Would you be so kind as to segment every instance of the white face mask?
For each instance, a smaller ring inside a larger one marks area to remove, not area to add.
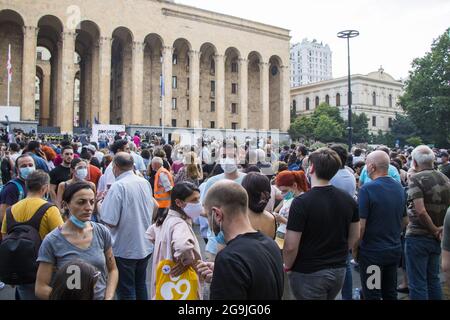
[[[201,203],[199,202],[197,203],[187,203],[186,207],[182,209],[192,220],[194,220],[200,216],[203,211],[203,207]]]
[[[225,159],[224,159],[221,165],[221,166],[223,170],[226,174],[230,174],[237,171],[238,168],[235,160],[231,158],[227,158]]]
[[[84,169],[80,169],[76,170],[76,175],[79,179],[83,180],[87,177],[88,173],[88,172],[87,168],[82,168]]]

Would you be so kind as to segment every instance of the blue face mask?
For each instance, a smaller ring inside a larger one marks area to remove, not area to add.
[[[21,168],[19,169],[20,173],[20,175],[25,181],[29,175],[33,172],[35,171],[35,167],[33,166],[34,167],[29,167]]]
[[[86,226],[86,222],[80,220],[73,215],[70,215],[69,220],[70,218],[70,220],[76,227],[80,229],[84,229]]]
[[[223,231],[219,231],[221,232],[215,237],[215,239],[217,243],[222,245],[226,245],[225,238],[224,240],[224,235]]]
[[[294,198],[294,193],[292,191],[288,192],[284,197],[284,200],[288,201],[289,200],[293,198]]]

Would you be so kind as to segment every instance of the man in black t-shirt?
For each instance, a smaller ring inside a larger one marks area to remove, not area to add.
[[[69,145],[64,147],[61,152],[62,158],[62,163],[50,172],[50,194],[52,202],[55,203],[56,201],[56,195],[59,183],[70,180],[70,167],[71,163],[74,158],[74,152],[73,148]]]
[[[289,277],[291,288],[296,298],[300,300],[333,300],[342,288],[345,275],[348,250],[352,247],[359,237],[359,220],[357,204],[349,194],[329,184],[341,166],[341,160],[336,152],[327,148],[321,148],[309,156],[309,172],[311,177],[312,189],[293,200],[290,210],[284,244],[283,255],[285,266],[285,271],[289,273]]]
[[[214,263],[208,262],[202,262],[197,266],[197,270],[207,282],[211,282],[210,293],[210,300],[281,300],[283,292],[283,267],[281,253],[276,242],[252,228],[247,212],[248,198],[246,191],[240,184],[227,180],[216,182],[209,190],[205,200],[205,208],[208,215],[210,226],[217,236],[222,230],[227,246],[219,252]]]

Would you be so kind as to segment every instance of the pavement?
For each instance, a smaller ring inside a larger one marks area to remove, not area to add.
[[[15,289],[7,285],[5,288],[0,290],[0,300],[14,300]],[[352,268],[353,288],[361,288],[360,276],[358,270],[353,267]],[[198,226],[194,225],[194,230],[197,236],[201,249],[203,258],[205,255],[205,245],[204,241],[200,235]],[[283,296],[283,300],[295,300],[291,292],[287,279],[285,279],[285,291]],[[150,283],[152,268],[152,264],[150,260],[147,270],[147,280],[146,282],[148,291],[150,297]],[[450,291],[448,287],[444,284],[444,279],[442,274],[441,277],[441,281],[443,285],[443,289],[445,300],[450,300]],[[407,300],[409,299],[408,295],[398,293],[398,300]],[[398,283],[400,283],[402,279],[402,272],[399,268],[398,275]],[[341,295],[339,294],[336,300],[341,300]],[[207,286],[205,291],[209,292]]]

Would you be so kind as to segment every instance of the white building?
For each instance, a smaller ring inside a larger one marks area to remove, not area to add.
[[[311,42],[304,38],[301,43],[297,43],[292,46],[290,51],[291,67],[291,87],[295,87],[321,81],[332,79],[332,53],[330,47],[317,42],[315,39]]]
[[[381,67],[377,72],[373,72],[366,75],[355,74],[351,76],[352,85],[352,111],[357,114],[365,113],[369,120],[369,131],[376,134],[380,130],[386,132],[390,130],[392,122],[395,118],[395,113],[404,113],[398,103],[398,99],[403,93],[403,83],[394,79],[392,76],[386,73]],[[314,109],[321,103],[325,102],[332,106],[338,107],[343,118],[347,120],[348,114],[348,77],[343,77],[298,87],[291,89],[291,105],[296,111],[297,116],[307,115],[313,113]]]

